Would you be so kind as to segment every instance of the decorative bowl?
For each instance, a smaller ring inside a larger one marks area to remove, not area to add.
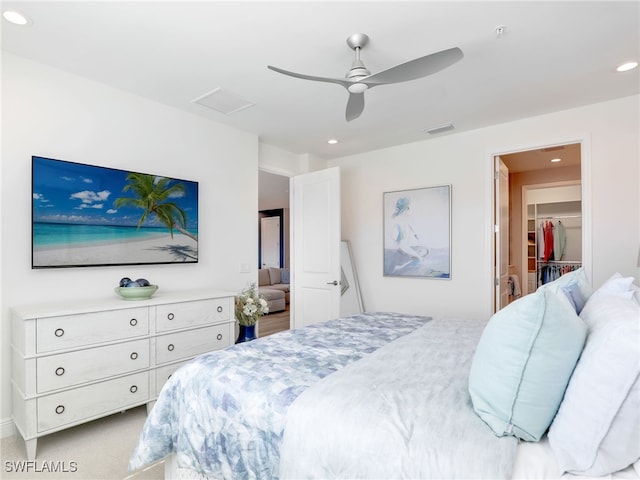
[[[139,287],[115,287],[115,292],[121,297],[126,300],[143,300],[151,298],[158,288],[158,285],[149,285],[151,286]]]

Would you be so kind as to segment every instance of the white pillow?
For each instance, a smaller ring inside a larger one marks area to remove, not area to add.
[[[601,295],[603,294],[620,296],[626,298],[632,298],[634,294],[633,285],[634,277],[623,277],[620,273],[616,273],[611,277],[592,294],[595,295]]]
[[[567,385],[585,341],[586,327],[564,295],[554,293],[549,289],[543,289],[515,301],[496,313],[487,324],[475,352],[469,376],[469,391],[475,411],[497,436],[512,435],[528,441],[538,441],[548,428],[556,413]]]
[[[562,403],[548,433],[549,443],[561,468],[567,472],[592,476],[606,475],[625,468],[640,459],[640,306],[633,300],[620,296],[620,291],[613,290],[591,295],[580,316],[589,326],[589,332],[584,349],[569,383]]]

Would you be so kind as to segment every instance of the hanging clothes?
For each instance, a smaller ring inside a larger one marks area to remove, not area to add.
[[[555,226],[554,241],[554,260],[559,261],[563,259],[566,247],[566,233],[565,228],[561,221],[558,221]]]
[[[538,257],[541,259],[545,258],[544,257],[544,250],[545,246],[544,239],[544,222],[541,222],[538,226],[538,230],[536,234],[537,240],[538,245],[537,246]]]
[[[581,263],[563,264],[554,264],[553,262],[548,264],[539,265],[538,270],[538,286],[541,286],[547,283],[551,282],[568,273],[576,270],[581,267]]]
[[[548,262],[552,257],[554,245],[553,223],[550,221],[546,221],[544,228],[544,256],[543,258],[544,262]]]

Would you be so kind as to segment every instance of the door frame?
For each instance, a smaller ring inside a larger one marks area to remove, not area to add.
[[[486,234],[485,238],[489,239],[485,253],[485,263],[492,274],[488,285],[490,289],[487,309],[489,316],[495,313],[496,297],[495,279],[497,274],[495,256],[496,246],[495,223],[495,200],[496,196],[495,187],[495,157],[515,153],[570,144],[580,143],[581,153],[581,187],[582,219],[582,262],[588,281],[592,282],[592,205],[591,144],[589,134],[583,133],[552,139],[513,146],[497,147],[488,150],[485,163],[487,169],[486,180],[486,186],[487,198],[491,199],[487,204],[485,217],[486,221]]]
[[[495,281],[494,304],[493,309],[496,311],[505,307],[508,305],[508,301],[503,301],[503,294],[507,295],[507,284],[509,276],[510,230],[510,225],[511,213],[509,184],[510,173],[508,167],[499,155],[494,157],[494,215],[494,236],[500,239],[500,242],[496,242],[494,237],[495,258]],[[504,177],[503,172],[506,172],[507,190],[506,194],[498,187],[496,190],[496,185],[501,185]],[[503,211],[502,206],[505,201],[508,208],[506,223],[500,215]],[[506,250],[506,263],[503,264],[504,254]],[[505,232],[506,234],[506,249],[502,243],[505,242]]]

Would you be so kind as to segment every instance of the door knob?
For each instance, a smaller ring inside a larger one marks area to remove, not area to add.
[[[338,285],[338,281],[336,280],[332,281],[334,282],[327,282],[327,284],[336,286]]]

